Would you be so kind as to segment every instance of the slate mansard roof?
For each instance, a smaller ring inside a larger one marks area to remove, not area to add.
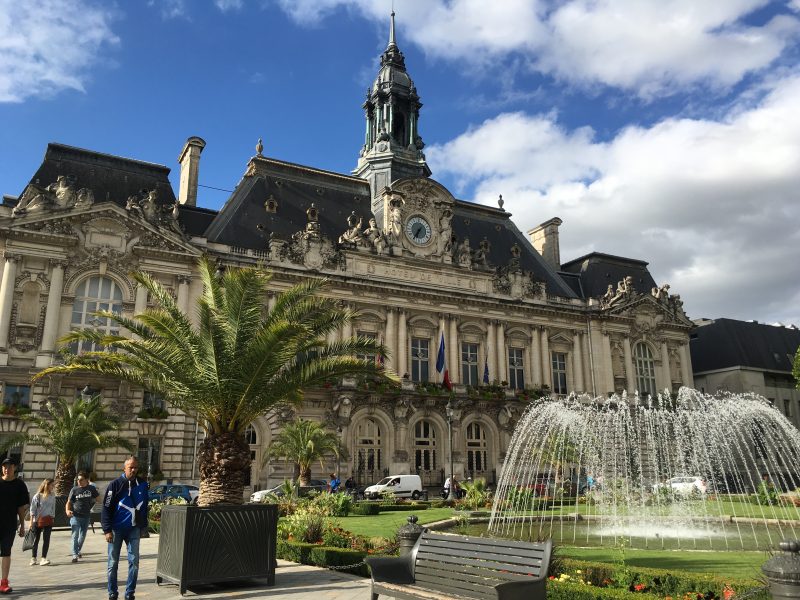
[[[692,331],[690,345],[692,363],[695,373],[700,373],[734,367],[746,367],[763,370],[790,373],[792,369],[792,360],[800,344],[800,329],[721,318],[700,326]]]
[[[572,260],[562,265],[562,275],[579,295],[585,299],[603,296],[606,292],[610,284],[616,288],[618,282],[630,275],[633,279],[633,285],[637,292],[648,295],[657,284],[647,268],[648,263],[641,260],[595,252]]]

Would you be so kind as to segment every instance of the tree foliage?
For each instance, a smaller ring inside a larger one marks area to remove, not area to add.
[[[339,457],[343,453],[338,437],[335,433],[326,430],[318,423],[301,419],[285,425],[274,439],[269,449],[265,462],[271,458],[283,459],[299,467],[300,479],[300,485],[308,485],[311,473],[311,466],[314,462],[319,461],[320,467],[324,468],[324,457],[332,455]]]

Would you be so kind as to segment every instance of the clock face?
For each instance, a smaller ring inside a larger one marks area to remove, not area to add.
[[[405,230],[408,237],[412,242],[418,245],[425,245],[432,239],[432,229],[429,223],[421,216],[413,216],[408,221]]]

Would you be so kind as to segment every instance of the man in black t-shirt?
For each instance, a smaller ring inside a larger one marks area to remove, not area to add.
[[[22,538],[25,534],[24,519],[27,512],[30,499],[27,487],[23,481],[16,478],[17,463],[11,458],[5,458],[2,463],[2,477],[0,481],[0,550],[2,577],[0,581],[0,594],[7,594],[12,591],[8,579],[10,568],[10,558],[15,532]]]

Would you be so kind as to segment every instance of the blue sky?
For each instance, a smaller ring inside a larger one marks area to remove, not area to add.
[[[800,0],[502,0],[395,0],[398,42],[423,102],[420,126],[433,176],[460,198],[494,205],[499,193],[523,231],[554,216],[561,216],[562,261],[594,250],[646,259],[656,279],[681,295],[690,317],[727,317],[800,324],[800,68]],[[160,163],[173,168],[173,184],[177,187],[177,157],[187,136],[198,135],[207,141],[199,172],[201,185],[231,190],[239,180],[260,136],[268,156],[340,172],[354,168],[363,136],[361,104],[388,38],[389,0],[0,0],[0,193],[18,195],[39,164],[49,141]],[[200,205],[219,208],[228,194],[203,187]]]

